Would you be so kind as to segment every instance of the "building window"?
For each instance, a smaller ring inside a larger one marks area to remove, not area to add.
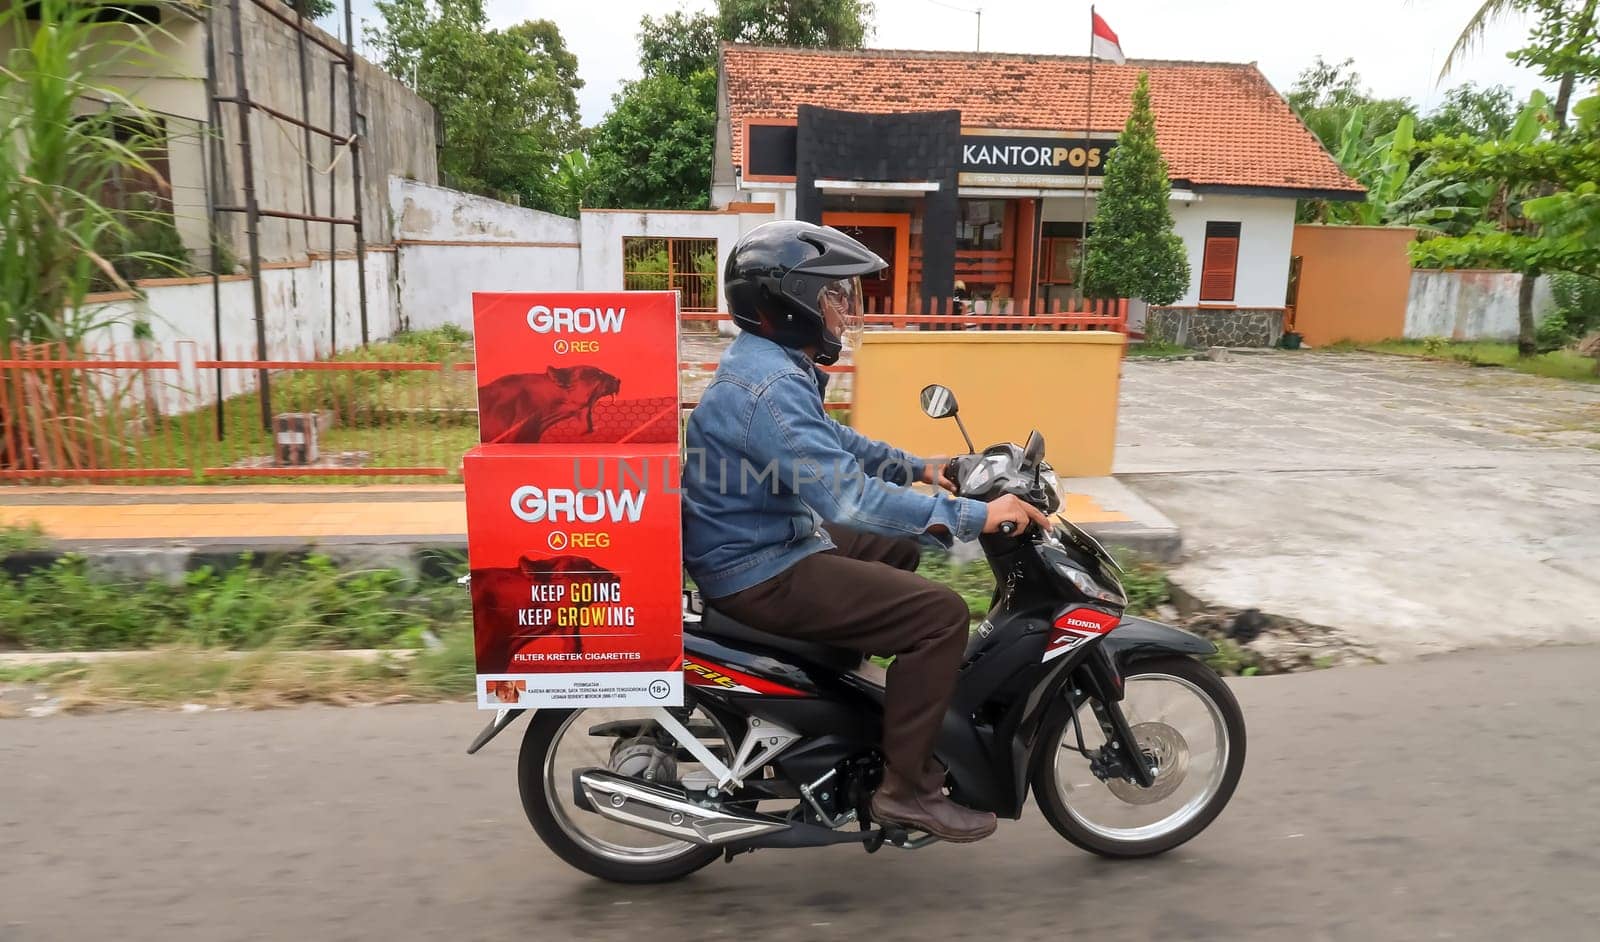
[[[1007,205],[1007,201],[998,199],[961,199],[955,249],[959,252],[998,252],[1004,249],[1004,233]]]
[[[170,212],[172,199],[169,153],[165,122],[162,118],[145,119],[111,111],[98,111],[72,119],[85,135],[109,139],[139,156],[145,163],[147,169],[128,168],[112,173],[102,184],[98,202],[110,209],[145,212],[151,211]]]
[[[1206,227],[1199,297],[1200,302],[1234,302],[1241,225],[1237,222],[1208,222]]]
[[[628,290],[673,290],[678,291],[681,311],[715,311],[717,307],[717,240],[700,238],[623,237],[623,289]]]

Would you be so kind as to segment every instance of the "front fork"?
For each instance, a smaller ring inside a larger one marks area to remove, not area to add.
[[[1123,679],[1115,662],[1103,646],[1097,644],[1076,670],[1072,679],[1072,722],[1077,724],[1077,708],[1085,696],[1091,697],[1091,707],[1107,742],[1099,757],[1090,757],[1092,770],[1100,778],[1127,777],[1146,789],[1154,785],[1155,775],[1150,759],[1141,750],[1120,706],[1124,693]]]

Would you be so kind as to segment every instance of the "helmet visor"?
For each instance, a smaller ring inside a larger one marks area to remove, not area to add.
[[[829,283],[822,288],[819,298],[819,307],[824,316],[826,330],[831,334],[838,337],[845,349],[854,350],[857,346],[864,328],[862,284],[859,276]]]

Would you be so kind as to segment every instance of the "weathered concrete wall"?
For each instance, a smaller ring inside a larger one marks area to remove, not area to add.
[[[623,286],[623,239],[629,237],[705,238],[717,240],[717,270],[719,278],[734,245],[742,235],[761,224],[774,219],[772,211],[681,211],[583,210],[580,219],[583,250],[582,285],[583,290],[621,290]],[[717,310],[726,310],[720,289],[716,293]]]
[[[1408,302],[1405,309],[1403,337],[1410,338],[1442,337],[1457,340],[1513,340],[1519,333],[1518,299],[1522,277],[1511,271],[1450,271],[1416,270],[1411,273]],[[1543,276],[1537,283],[1534,296],[1535,320],[1541,320],[1554,307],[1549,278]]]
[[[412,330],[451,324],[470,329],[472,324],[471,293],[475,291],[530,291],[575,290],[580,287],[579,221],[448,189],[394,177],[390,179],[389,196],[397,240],[399,323]]]
[[[226,276],[217,287],[221,304],[214,304],[210,278],[154,279],[140,283],[140,297],[121,296],[93,304],[87,314],[111,322],[90,343],[96,348],[133,343],[136,327],[149,338],[143,347],[148,356],[184,359],[211,358],[217,335],[214,312],[221,310],[221,350],[228,359],[255,359],[257,355],[251,284],[247,276]],[[308,359],[326,357],[336,349],[345,351],[361,344],[357,270],[354,258],[320,259],[264,270],[262,276],[268,358],[278,359]],[[367,255],[368,332],[372,339],[387,338],[399,328],[395,312],[395,252],[377,251]],[[215,388],[208,384],[184,384],[202,391],[199,398],[174,388],[164,392],[168,411],[194,408],[213,401]],[[225,396],[254,389],[254,373],[242,370],[225,371]],[[336,299],[330,300],[331,288],[336,288]]]
[[[106,24],[100,36],[102,59],[94,73],[94,82],[142,105],[158,119],[167,138],[169,183],[175,225],[183,243],[198,266],[210,264],[204,180],[207,142],[204,47],[205,27],[203,20],[176,5],[164,6],[157,30],[142,30],[130,25]],[[13,24],[21,31],[0,30],[0,63],[7,62],[18,41],[30,42],[33,34],[26,19]],[[81,115],[118,107],[110,100],[79,100],[76,110]],[[154,54],[138,53],[124,45],[143,34]]]
[[[436,120],[432,106],[369,62],[357,60],[357,110],[364,123],[361,158],[364,237],[369,244],[386,245],[392,241],[388,203],[388,179],[391,175],[428,182],[437,181]],[[326,216],[352,217],[355,203],[349,149],[314,132],[307,152],[304,130],[255,110],[250,119],[257,202],[263,208]],[[246,79],[251,99],[292,115],[303,115],[299,48],[294,30],[247,2],[240,4]],[[262,258],[271,261],[303,258],[309,253],[353,250],[355,238],[350,227],[290,220],[262,218],[259,226]],[[305,42],[307,102],[310,123],[347,135],[352,128],[343,66],[330,69],[332,55],[314,42]],[[227,169],[222,191],[229,202],[242,206],[243,159],[236,106],[221,105]],[[213,5],[210,29],[216,48],[219,93],[230,96],[236,89],[230,19],[225,6]],[[225,219],[236,256],[247,255],[242,214]],[[313,33],[332,43],[336,40],[311,25]]]
[[[1281,308],[1251,309],[1228,309],[1168,307],[1148,309],[1143,330],[1148,341],[1175,344],[1193,348],[1216,346],[1237,347],[1274,347],[1282,337],[1284,312]]]
[[[196,267],[206,268],[210,262],[206,195],[210,139],[205,54],[208,31],[214,42],[218,93],[231,96],[236,88],[231,23],[226,4],[210,4],[209,21],[174,4],[164,5],[157,30],[113,26],[106,39],[127,41],[141,35],[153,47],[153,56],[108,45],[97,79],[156,114],[166,129],[175,225]],[[431,105],[369,62],[357,59],[357,108],[365,124],[362,160],[365,239],[371,244],[391,243],[387,190],[390,175],[430,182],[437,181],[436,117]],[[252,100],[347,135],[351,126],[343,66],[330,71],[331,54],[314,42],[306,42],[306,102],[302,103],[298,46],[295,31],[247,1],[240,4],[246,80]],[[249,119],[259,207],[325,216],[352,216],[354,201],[351,162],[345,148],[314,132],[307,152],[304,130],[256,110]],[[351,227],[341,226],[331,235],[327,224],[264,218],[259,225],[262,259],[269,261],[303,260],[310,253],[354,250]],[[243,206],[243,163],[237,105],[223,103],[220,150],[225,162],[215,202]],[[222,214],[223,231],[236,259],[247,255],[243,214]],[[0,30],[0,63],[15,46],[15,35]],[[106,107],[102,102],[83,101],[80,112]],[[314,34],[336,45],[334,38],[310,25]],[[307,172],[307,155],[315,169]]]

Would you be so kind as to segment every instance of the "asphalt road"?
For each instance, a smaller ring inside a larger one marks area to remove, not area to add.
[[[639,939],[1210,939],[1225,940],[1593,939],[1600,912],[1600,793],[1595,776],[1600,710],[1600,647],[1485,653],[1237,682],[1253,735],[1244,780],[1230,807],[1206,834],[1162,859],[1109,864],[1060,841],[1033,809],[982,844],[867,855],[855,848],[759,852],[669,887],[611,887],[566,868],[533,839],[516,798],[513,767],[521,724],[474,758],[462,750],[485,716],[465,704],[184,715],[154,712],[0,721],[0,941],[48,940]]]

